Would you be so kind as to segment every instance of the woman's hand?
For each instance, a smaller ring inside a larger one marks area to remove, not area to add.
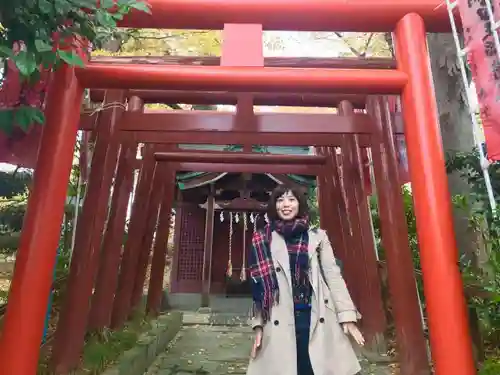
[[[263,329],[262,327],[257,327],[254,329],[255,335],[254,342],[251,353],[251,358],[255,359],[262,345]]]
[[[342,323],[342,327],[344,332],[346,335],[350,335],[358,345],[363,346],[364,346],[365,342],[365,340],[362,334],[357,326],[354,322],[345,322],[347,323]]]

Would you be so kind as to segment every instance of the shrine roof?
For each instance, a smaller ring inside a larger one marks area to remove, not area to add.
[[[262,153],[293,155],[306,155],[310,153],[310,147],[306,146],[253,146],[253,152]],[[178,148],[189,150],[221,151],[236,152],[242,151],[242,146],[232,145],[201,145],[181,144]],[[206,172],[179,172],[176,177],[177,184],[180,189],[185,189],[186,182],[190,182],[196,179],[202,178],[210,174]],[[298,183],[312,188],[316,183],[316,179],[310,176],[306,176],[291,174],[286,174],[289,178]],[[211,182],[212,181],[218,179],[218,176],[217,178],[205,181],[197,186],[201,186]],[[225,175],[225,173],[221,173],[217,175],[220,176]]]

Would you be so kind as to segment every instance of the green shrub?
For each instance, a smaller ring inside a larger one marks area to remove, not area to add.
[[[20,239],[20,232],[11,232],[13,233],[8,233],[0,234],[0,254],[4,254],[8,255],[12,254],[16,252],[18,248]]]

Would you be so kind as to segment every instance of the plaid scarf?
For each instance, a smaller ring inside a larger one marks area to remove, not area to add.
[[[307,216],[306,218],[298,218],[292,221],[286,221],[277,220],[266,226],[263,231],[255,232],[252,239],[252,245],[248,261],[249,272],[252,279],[253,309],[253,314],[260,313],[264,323],[268,321],[270,317],[270,312],[273,305],[279,302],[279,288],[276,273],[271,254],[271,237],[273,230],[283,236],[290,256],[290,265],[294,273],[293,278],[296,282],[303,283],[308,282],[308,271],[309,267],[308,248],[309,239],[308,234],[309,225]]]

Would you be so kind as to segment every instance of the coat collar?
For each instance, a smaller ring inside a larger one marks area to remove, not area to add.
[[[290,264],[288,252],[285,241],[281,235],[273,231],[271,241],[273,262],[283,270],[288,282],[291,287],[291,281]],[[316,275],[317,250],[321,242],[321,234],[319,230],[313,228],[309,230],[309,233],[308,253],[311,266],[311,282],[314,290],[317,286]]]

